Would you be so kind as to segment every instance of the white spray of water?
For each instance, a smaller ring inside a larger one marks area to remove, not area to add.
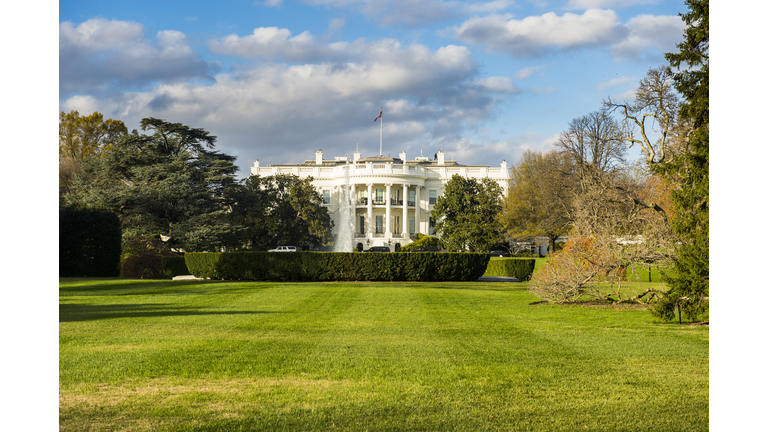
[[[352,252],[353,247],[354,223],[353,215],[354,209],[351,202],[350,189],[350,183],[349,172],[350,168],[349,161],[346,162],[344,174],[345,182],[340,195],[339,216],[339,225],[335,228],[336,233],[334,247],[334,252]]]

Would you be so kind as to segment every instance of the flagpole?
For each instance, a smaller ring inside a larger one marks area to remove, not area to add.
[[[383,130],[383,107],[381,107],[381,120],[382,120],[380,124],[380,156],[384,155],[382,154]]]

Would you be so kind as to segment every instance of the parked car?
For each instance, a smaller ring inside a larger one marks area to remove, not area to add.
[[[495,251],[491,251],[490,254],[493,257],[509,257],[511,256],[508,252],[499,250],[493,250]]]
[[[383,246],[374,246],[369,249],[364,251],[365,252],[391,252],[389,247]]]
[[[297,247],[293,246],[279,246],[275,249],[268,250],[268,252],[297,252]]]

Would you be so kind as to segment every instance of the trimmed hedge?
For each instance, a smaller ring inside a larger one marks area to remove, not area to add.
[[[411,254],[389,253],[356,253],[314,252],[279,253],[256,252],[208,253],[188,253],[184,254],[186,265],[190,272],[198,277],[227,280],[249,280],[295,282],[326,281],[475,281],[483,274],[490,257],[486,254],[474,253],[425,253]]]
[[[487,266],[484,276],[492,276],[515,277],[521,281],[526,281],[530,279],[532,275],[536,260],[532,258],[528,259],[524,258],[506,258],[504,259],[498,259],[490,260]]]
[[[121,224],[117,216],[109,210],[72,206],[59,209],[59,277],[116,277],[120,275],[121,236],[122,236]]]
[[[169,256],[167,257],[162,257],[161,264],[162,270],[166,277],[171,278],[180,275],[189,275],[190,273],[186,265],[184,256]]]
[[[147,253],[142,255],[136,255],[130,256],[123,261],[122,266],[121,277],[126,278],[159,279],[164,279],[165,277],[161,263],[162,259],[161,256],[151,253]]]

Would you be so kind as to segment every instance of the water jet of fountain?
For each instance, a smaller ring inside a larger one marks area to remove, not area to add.
[[[350,175],[349,177],[350,167],[348,160],[345,166],[344,176],[345,182],[340,195],[339,216],[339,222],[335,237],[334,248],[334,252],[352,252],[353,248],[354,219],[353,216],[354,208],[351,203],[350,186]]]

